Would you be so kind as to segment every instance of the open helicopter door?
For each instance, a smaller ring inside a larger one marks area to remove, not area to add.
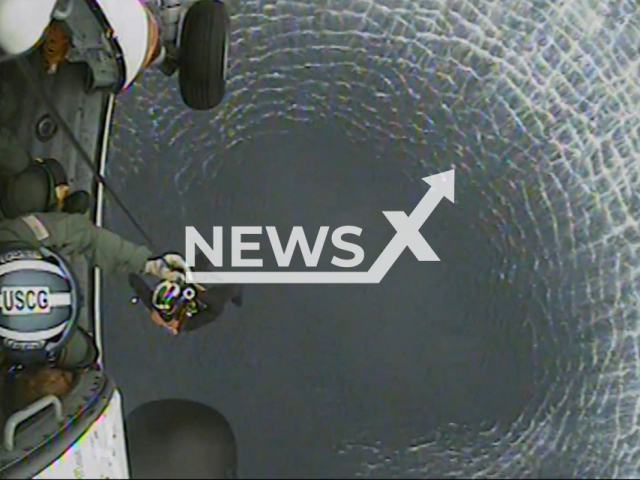
[[[101,367],[99,361],[77,373],[70,393],[63,398],[52,396],[46,397],[17,412],[0,412],[0,478],[129,478],[123,414],[120,393]],[[27,54],[9,58],[0,64],[0,128],[8,130],[34,158],[54,158],[64,165],[72,190],[82,189],[92,193],[96,201],[91,216],[99,226],[102,221],[103,186],[94,181],[94,174],[51,113],[50,108],[35,92],[18,64],[26,59],[37,77],[39,87],[53,103],[58,114],[72,130],[72,134],[93,162],[93,167],[103,173],[115,96],[104,90],[87,90],[87,65],[64,63],[54,75],[46,75],[38,49]],[[79,325],[92,337],[101,352],[100,309],[100,272],[91,268],[82,258],[69,258],[84,296]],[[4,394],[9,387],[0,384],[0,393]]]
[[[142,406],[129,420],[126,439],[120,392],[104,371],[100,358],[76,374],[71,391],[62,398],[48,396],[16,412],[0,410],[0,478],[127,478],[131,475],[143,478],[157,478],[155,468],[169,477],[198,470],[192,476],[211,478],[235,478],[237,465],[235,437],[226,419],[212,408],[186,401],[163,401]],[[54,158],[64,165],[72,190],[87,190],[96,201],[90,214],[96,225],[101,226],[104,183],[95,181],[96,176],[103,177],[115,97],[112,86],[122,80],[116,52],[104,51],[105,55],[95,57],[92,64],[64,62],[48,75],[39,48],[21,55],[0,57],[0,127],[8,132],[35,158]],[[79,323],[101,351],[100,271],[89,266],[84,258],[68,258],[84,297]],[[193,455],[193,441],[207,434],[207,450],[199,462],[175,462],[170,455],[162,455],[163,464],[156,456],[166,442],[150,453],[146,449],[150,442],[165,439],[144,437],[144,431],[158,419],[169,418],[166,428],[169,435],[183,439],[179,443],[185,451],[171,452],[182,458]],[[75,14],[65,20],[84,33],[94,48],[106,48],[99,20],[90,6],[91,1],[73,0]],[[5,372],[0,372],[0,395],[11,387],[1,384]],[[170,469],[180,469],[177,474]]]

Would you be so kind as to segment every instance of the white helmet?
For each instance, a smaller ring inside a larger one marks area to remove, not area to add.
[[[47,362],[55,359],[67,343],[77,326],[80,303],[79,293],[75,279],[65,260],[55,253],[45,248],[35,249],[13,248],[0,251],[0,340],[11,361],[24,364]]]

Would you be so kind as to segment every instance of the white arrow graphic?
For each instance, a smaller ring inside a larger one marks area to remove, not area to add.
[[[396,234],[368,271],[364,272],[221,272],[188,272],[187,279],[188,283],[209,284],[227,283],[260,284],[333,284],[378,283],[382,280],[405,249],[409,248],[419,261],[439,261],[438,257],[419,231],[422,226],[444,197],[454,203],[455,181],[455,169],[421,179],[431,187],[409,216],[400,211],[382,212],[396,230]]]

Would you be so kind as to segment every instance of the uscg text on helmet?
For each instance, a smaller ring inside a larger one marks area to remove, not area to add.
[[[50,312],[50,292],[49,287],[3,287],[0,291],[0,296],[2,300],[2,313],[5,315],[18,315],[41,314],[46,314]]]
[[[0,255],[0,264],[11,262],[17,260],[35,260],[42,259],[42,254],[36,251],[25,251],[17,250]]]
[[[3,345],[7,348],[12,350],[31,351],[41,350],[45,347],[46,343],[45,341],[18,341],[10,339],[3,339]]]

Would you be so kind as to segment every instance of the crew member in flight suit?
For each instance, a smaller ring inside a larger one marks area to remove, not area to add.
[[[32,248],[45,247],[68,259],[79,255],[86,258],[90,266],[98,266],[107,274],[115,273],[124,274],[138,273],[152,275],[165,280],[179,280],[184,278],[185,260],[178,254],[168,253],[155,258],[152,253],[146,246],[135,244],[104,228],[97,227],[84,215],[59,212],[46,212],[27,215],[16,219],[0,221],[0,248],[8,246],[19,248]],[[74,336],[66,350],[66,357],[61,358],[61,363],[70,367],[95,354],[91,353],[95,346],[87,344],[88,336],[79,329],[80,334]]]

